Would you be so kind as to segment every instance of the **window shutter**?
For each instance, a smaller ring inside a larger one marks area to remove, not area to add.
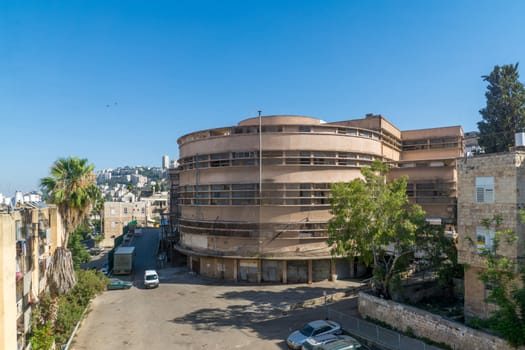
[[[484,194],[485,192],[483,187],[477,187],[476,190],[476,200],[478,203],[482,203],[486,200],[483,199],[485,198]]]

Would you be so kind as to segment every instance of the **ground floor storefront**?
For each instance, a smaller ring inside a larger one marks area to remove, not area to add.
[[[178,253],[184,255],[188,266],[191,271],[200,275],[220,280],[240,282],[259,283],[313,283],[323,281],[332,281],[359,277],[365,275],[367,271],[365,267],[354,259],[323,257],[325,258],[277,259],[259,258],[255,259],[234,257],[213,257],[184,251]]]

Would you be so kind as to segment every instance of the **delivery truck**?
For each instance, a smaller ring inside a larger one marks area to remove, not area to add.
[[[135,254],[135,247],[129,246],[124,247],[120,246],[115,251],[113,257],[113,274],[129,274],[132,272],[133,264],[133,258]]]

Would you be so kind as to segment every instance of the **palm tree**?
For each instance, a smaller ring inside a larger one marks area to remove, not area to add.
[[[57,206],[63,225],[62,245],[55,250],[47,273],[49,287],[52,297],[57,297],[66,293],[75,286],[76,280],[73,261],[71,253],[67,248],[67,244],[69,236],[89,213],[99,191],[95,183],[94,166],[88,164],[87,159],[80,159],[76,157],[59,158],[51,167],[49,176],[41,179],[40,186],[47,202]]]

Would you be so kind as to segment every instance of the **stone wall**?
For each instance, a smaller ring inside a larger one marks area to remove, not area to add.
[[[359,302],[358,306],[361,316],[381,321],[402,332],[411,332],[417,337],[429,339],[438,343],[443,343],[448,345],[455,350],[512,350],[514,349],[502,339],[468,327],[460,323],[454,322],[428,312],[406,305],[378,298],[366,293],[361,292],[359,295]],[[525,350],[525,347],[520,347],[521,350]]]

